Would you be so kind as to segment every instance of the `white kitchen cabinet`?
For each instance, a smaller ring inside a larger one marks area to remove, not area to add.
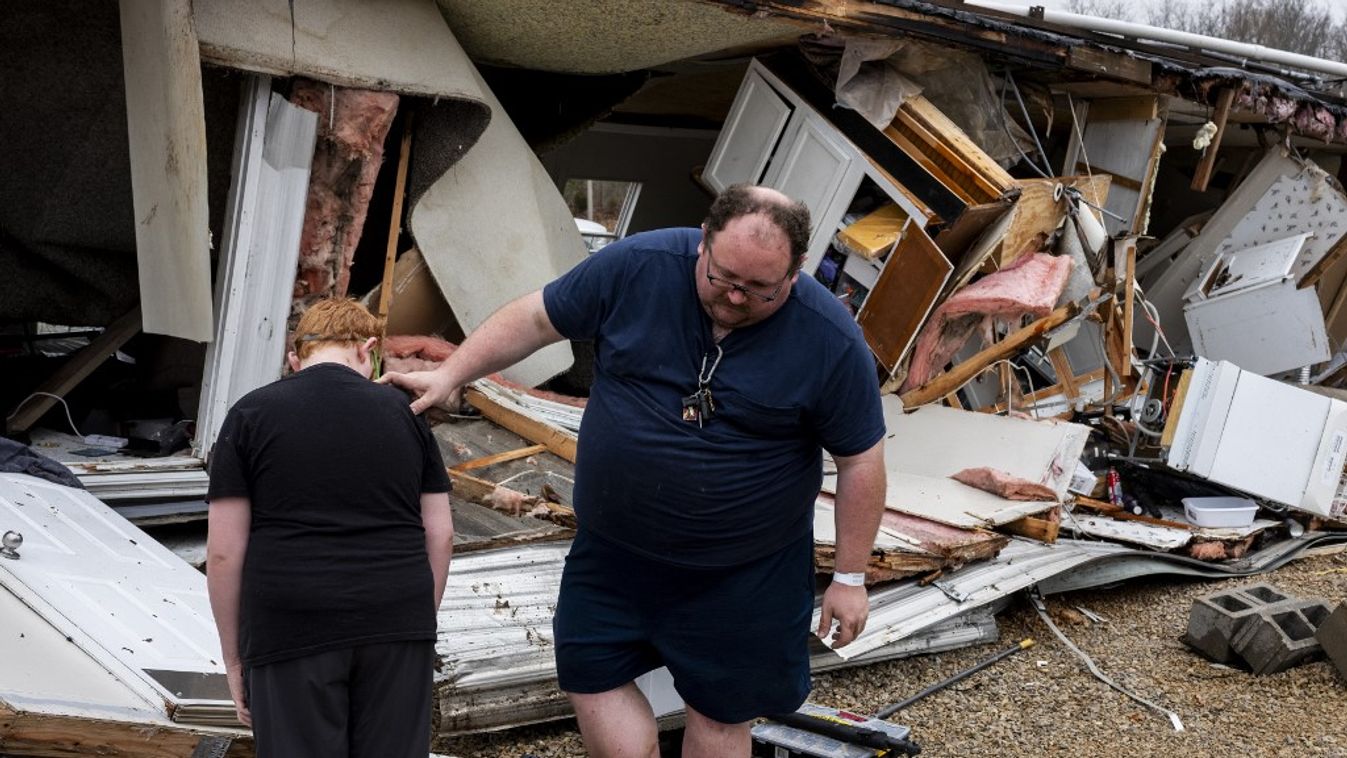
[[[952,268],[923,231],[932,218],[929,210],[913,202],[911,193],[898,186],[847,137],[763,65],[752,62],[703,173],[706,184],[718,191],[740,181],[771,186],[804,203],[811,212],[811,236],[802,273],[817,279],[859,318],[873,352],[888,369],[895,368],[910,346],[915,328],[928,312]],[[885,204],[898,205],[909,226],[892,248],[871,259],[852,252],[836,241],[838,231]],[[905,283],[884,282],[891,259],[903,258],[903,265],[895,268]],[[870,292],[879,288],[889,293],[881,307],[864,308]]]
[[[723,129],[703,172],[703,180],[717,193],[736,183],[759,183],[795,106],[779,93],[757,71],[749,70],[726,119]]]

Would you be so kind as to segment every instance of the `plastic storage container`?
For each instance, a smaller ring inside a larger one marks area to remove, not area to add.
[[[1233,497],[1189,497],[1182,499],[1185,515],[1189,522],[1199,527],[1230,528],[1246,527],[1252,525],[1258,506],[1254,501],[1247,498]]]

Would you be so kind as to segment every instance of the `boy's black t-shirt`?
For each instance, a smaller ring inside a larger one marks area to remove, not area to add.
[[[366,643],[434,639],[436,628],[433,585],[419,503],[421,493],[449,492],[450,486],[439,449],[425,421],[411,412],[407,396],[395,388],[375,384],[342,364],[320,363],[247,394],[229,411],[211,456],[209,498],[248,497],[251,503],[251,528],[242,577],[240,656],[250,666]]]

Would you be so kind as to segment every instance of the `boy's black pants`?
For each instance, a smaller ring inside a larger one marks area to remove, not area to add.
[[[248,668],[245,681],[258,758],[424,758],[429,752],[434,641],[376,643],[340,649]]]

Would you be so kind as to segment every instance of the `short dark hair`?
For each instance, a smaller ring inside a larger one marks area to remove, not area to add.
[[[711,236],[723,230],[732,219],[762,213],[787,237],[790,248],[792,271],[798,270],[803,264],[807,251],[811,227],[809,210],[802,202],[794,201],[783,202],[776,198],[759,193],[755,185],[741,183],[730,186],[720,193],[712,204],[705,222],[706,235]]]

